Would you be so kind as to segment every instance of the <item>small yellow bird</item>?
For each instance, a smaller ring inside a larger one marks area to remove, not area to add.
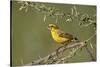
[[[49,24],[48,28],[50,31],[53,38],[57,43],[62,44],[67,44],[73,41],[73,39],[77,40],[77,38],[74,38],[71,34],[63,32],[56,24]]]

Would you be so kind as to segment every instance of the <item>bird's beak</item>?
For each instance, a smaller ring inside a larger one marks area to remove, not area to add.
[[[46,28],[49,30],[51,30],[51,28],[49,27]]]

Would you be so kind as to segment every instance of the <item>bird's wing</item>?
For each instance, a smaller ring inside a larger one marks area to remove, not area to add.
[[[63,32],[64,31],[59,30],[58,33],[60,37],[69,38],[69,39],[73,39],[73,36],[71,34]]]

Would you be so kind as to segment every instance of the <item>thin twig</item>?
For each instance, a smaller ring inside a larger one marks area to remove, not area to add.
[[[86,44],[85,48],[88,53],[90,56],[92,61],[93,61],[97,60],[94,58],[92,53],[87,46]],[[86,43],[93,38],[96,34],[95,32],[93,35],[86,40],[85,41]]]
[[[21,64],[24,65],[24,63],[22,59],[21,60]]]
[[[97,60],[93,57],[93,55],[90,50],[89,50],[87,46],[85,46],[86,51],[88,52],[90,56],[92,61],[93,61]]]
[[[93,35],[86,40],[84,41],[87,42],[93,38],[96,34],[95,32]]]

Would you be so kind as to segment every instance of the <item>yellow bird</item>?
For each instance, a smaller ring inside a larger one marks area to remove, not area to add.
[[[67,44],[73,41],[73,39],[77,40],[77,38],[74,38],[71,34],[63,32],[57,25],[53,24],[49,24],[48,27],[48,28],[50,31],[53,38],[57,43],[62,44]]]

